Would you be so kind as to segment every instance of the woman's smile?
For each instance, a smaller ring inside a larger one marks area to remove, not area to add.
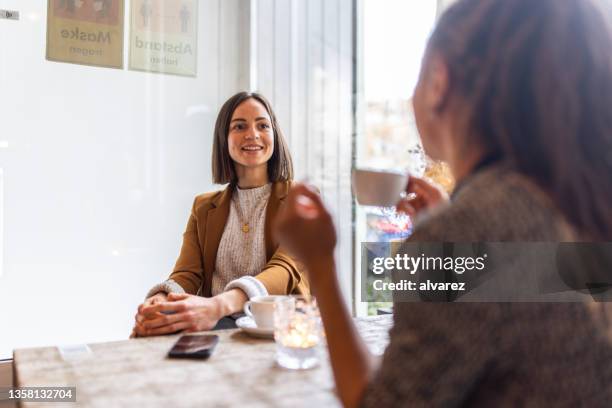
[[[249,144],[241,147],[241,150],[246,153],[249,154],[257,153],[265,149],[264,148],[264,147],[260,145],[254,144]]]

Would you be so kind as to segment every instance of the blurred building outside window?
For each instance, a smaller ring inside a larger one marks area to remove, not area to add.
[[[446,164],[433,161],[424,154],[412,107],[412,97],[418,78],[421,62],[428,38],[433,28],[439,11],[450,2],[433,1],[409,2],[402,0],[362,0],[360,7],[361,17],[358,26],[358,52],[362,54],[358,64],[358,121],[356,166],[384,170],[405,171],[412,175],[426,178],[440,185],[448,192],[452,190],[454,183]],[[383,208],[358,206],[356,220],[357,275],[360,273],[360,256],[359,249],[362,242],[388,242],[406,239],[412,233],[413,223],[408,216],[396,213],[393,208]],[[376,314],[377,309],[391,306],[387,303],[371,302],[358,308],[358,314]]]

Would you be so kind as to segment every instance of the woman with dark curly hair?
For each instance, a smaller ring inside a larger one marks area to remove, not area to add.
[[[612,241],[612,38],[606,10],[590,0],[459,0],[443,14],[429,42],[413,101],[417,124],[425,150],[432,158],[447,161],[458,184],[449,202],[427,182],[413,178],[407,189],[417,197],[400,202],[398,208],[412,214],[425,212],[408,242]],[[378,368],[356,331],[340,292],[332,253],[336,242],[332,220],[318,196],[304,186],[296,186],[289,195],[286,212],[277,222],[281,243],[305,263],[324,323],[338,394],[345,406],[425,406],[429,407],[572,406],[609,407],[612,400],[612,318],[609,305],[592,301],[568,303],[394,303],[394,327],[381,364]]]

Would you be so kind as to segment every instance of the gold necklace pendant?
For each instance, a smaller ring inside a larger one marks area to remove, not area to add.
[[[244,223],[242,227],[242,230],[244,233],[248,233],[250,230],[248,223]]]

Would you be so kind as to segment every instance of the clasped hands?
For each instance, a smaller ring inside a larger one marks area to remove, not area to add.
[[[167,294],[159,293],[146,300],[143,304],[139,305],[135,320],[135,325],[130,337],[141,337],[168,334],[178,332],[192,332],[212,329],[222,316],[222,308],[215,297],[209,298],[183,293],[179,294],[173,293]]]

